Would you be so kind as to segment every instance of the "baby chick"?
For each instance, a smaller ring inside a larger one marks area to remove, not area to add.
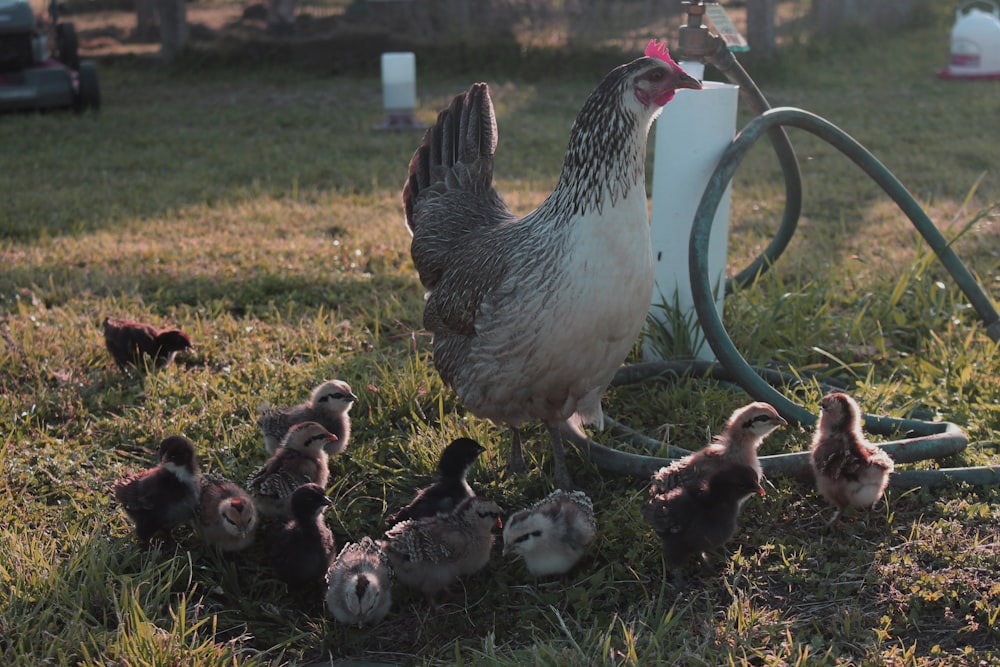
[[[861,412],[854,399],[843,393],[830,393],[821,399],[821,414],[811,443],[811,462],[818,489],[823,496],[838,509],[827,525],[831,525],[837,521],[844,509],[849,507],[870,508],[881,499],[895,465],[889,454],[868,442],[861,430]]]
[[[265,516],[289,517],[292,513],[291,499],[295,490],[304,484],[315,483],[324,489],[329,479],[328,456],[325,448],[338,439],[317,422],[302,422],[290,428],[280,446],[266,462],[256,469],[247,479],[247,489],[256,502],[259,512]]]
[[[186,437],[175,435],[166,438],[160,443],[158,452],[159,464],[153,468],[128,475],[116,481],[113,486],[114,495],[134,523],[136,536],[146,544],[159,530],[167,530],[192,518],[198,504],[199,494],[199,471],[193,444]]]
[[[193,348],[190,337],[179,329],[160,329],[148,324],[111,317],[106,317],[103,323],[103,329],[106,347],[120,369],[127,372],[131,369],[144,369],[144,355],[148,355],[154,368],[161,368],[169,364],[178,352]]]
[[[314,389],[308,401],[291,407],[262,408],[257,424],[265,438],[265,448],[268,453],[272,453],[279,447],[282,440],[290,428],[295,424],[307,421],[317,422],[337,437],[337,445],[330,444],[327,449],[328,455],[342,452],[348,446],[351,430],[351,421],[348,413],[357,398],[347,383],[340,380],[330,380],[321,384]]]
[[[461,502],[453,512],[420,519],[401,522],[386,532],[383,547],[387,553],[397,578],[406,585],[419,590],[432,602],[434,595],[462,576],[477,572],[488,563],[494,539],[492,527],[502,527],[500,507],[494,502],[480,497],[470,497]]]
[[[327,573],[326,607],[335,618],[342,623],[360,626],[379,622],[388,614],[391,604],[391,590],[390,583],[392,572],[387,555],[377,542],[365,535],[359,543],[346,543]]]
[[[316,583],[323,580],[329,567],[335,546],[333,536],[322,515],[325,510],[332,502],[325,494],[323,487],[317,484],[309,483],[296,488],[291,498],[291,509],[293,518],[285,523],[272,526],[268,534],[270,560],[277,576],[288,584],[301,585]]]
[[[716,436],[712,442],[700,450],[660,469],[651,476],[650,495],[657,495],[679,486],[695,484],[705,480],[726,463],[738,463],[751,467],[760,478],[762,472],[757,452],[764,438],[777,428],[788,424],[771,405],[763,402],[755,402],[735,410],[726,423],[722,433]]]
[[[434,484],[420,490],[409,504],[387,518],[387,524],[392,525],[405,520],[421,518],[452,511],[462,500],[475,495],[466,479],[469,470],[480,453],[486,450],[472,439],[462,437],[453,441],[442,451],[438,465],[438,479]]]
[[[223,551],[239,551],[246,548],[253,542],[259,521],[256,508],[249,494],[237,484],[223,478],[211,475],[202,475],[200,479],[200,502],[195,518],[195,526],[207,543],[214,545]]]
[[[596,525],[592,501],[586,494],[579,490],[568,492],[557,489],[532,507],[518,512],[509,517],[503,530],[504,554],[513,553],[522,557],[528,570],[535,577],[567,573],[581,558],[596,532]]]
[[[752,468],[743,464],[725,463],[706,480],[698,484],[681,486],[651,497],[641,509],[641,515],[659,536],[667,563],[674,569],[676,583],[680,585],[683,579],[680,568],[692,557],[697,555],[704,565],[709,565],[705,551],[723,546],[735,534],[738,514],[743,501],[751,494],[766,494],[759,482],[758,473]]]

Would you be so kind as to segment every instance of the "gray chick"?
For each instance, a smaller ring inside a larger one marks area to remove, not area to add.
[[[576,565],[595,536],[596,524],[592,501],[584,492],[578,490],[569,492],[558,489],[528,509],[522,510],[510,516],[503,529],[504,555],[511,553],[522,556],[528,570],[535,578],[566,573]]]
[[[479,571],[488,563],[494,540],[493,527],[502,527],[501,509],[495,502],[481,497],[471,497],[461,502],[453,512],[420,519],[401,522],[386,532],[383,544],[398,580],[408,586],[421,591],[432,602],[435,595],[462,576]]]
[[[365,535],[359,542],[345,544],[327,573],[326,608],[341,623],[358,626],[379,623],[388,613],[392,603],[391,587],[392,570],[386,553],[375,540]]]

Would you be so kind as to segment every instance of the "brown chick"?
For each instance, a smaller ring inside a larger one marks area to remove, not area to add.
[[[143,369],[147,366],[144,356],[148,356],[153,368],[159,369],[171,363],[178,352],[184,351],[193,347],[190,337],[180,329],[159,329],[149,324],[111,317],[106,317],[103,323],[103,329],[106,347],[120,369],[127,372],[131,369]]]
[[[233,552],[243,550],[253,542],[259,522],[257,511],[253,501],[247,492],[235,483],[220,477],[205,474],[200,477],[200,502],[195,518],[195,526],[206,543],[214,545],[223,551]]]
[[[724,463],[707,479],[691,485],[679,486],[651,497],[639,512],[660,538],[665,559],[673,570],[678,587],[683,583],[682,568],[692,557],[699,556],[704,566],[708,566],[706,551],[720,547],[732,538],[737,528],[737,518],[743,501],[752,494],[764,495],[765,491],[759,484],[757,472],[748,466],[735,463]]]
[[[811,446],[811,462],[818,490],[837,510],[827,525],[831,525],[838,520],[844,510],[850,507],[870,508],[882,498],[894,468],[893,460],[886,452],[868,442],[861,430],[861,412],[855,400],[842,392],[827,394],[821,401],[821,414],[815,430]]]
[[[383,545],[399,581],[408,586],[420,590],[433,603],[433,596],[461,577],[479,571],[488,563],[494,540],[493,527],[502,527],[501,510],[496,503],[481,497],[471,497],[461,502],[453,512],[399,523],[385,533]]]
[[[337,438],[316,422],[304,422],[291,427],[281,445],[267,461],[255,470],[247,479],[247,489],[255,501],[259,512],[264,516],[289,518],[292,514],[291,496],[299,486],[313,482],[324,488],[329,480],[328,457],[325,447]]]
[[[165,438],[160,444],[158,453],[159,464],[155,467],[126,476],[116,481],[113,486],[114,496],[134,523],[135,533],[139,540],[147,544],[158,531],[169,531],[172,527],[189,520],[194,516],[199,501],[199,471],[192,442],[185,437],[176,435]]]
[[[336,441],[331,441],[326,449],[329,456],[341,452],[348,446],[351,432],[351,421],[349,412],[357,398],[353,393],[349,384],[341,380],[329,380],[315,387],[308,401],[291,407],[263,407],[257,424],[265,439],[265,449],[269,454],[274,452],[290,428],[295,424],[307,421],[316,422],[338,437]]]
[[[755,402],[735,410],[727,421],[721,434],[717,435],[712,442],[700,450],[660,469],[651,476],[650,495],[657,495],[679,486],[694,485],[706,480],[726,463],[737,463],[748,466],[756,471],[759,480],[762,472],[757,452],[765,437],[778,427],[788,424],[769,403]]]

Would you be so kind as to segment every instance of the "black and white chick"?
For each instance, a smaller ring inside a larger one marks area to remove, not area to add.
[[[756,471],[759,478],[763,475],[758,455],[759,448],[765,438],[778,427],[788,424],[769,403],[755,402],[735,410],[728,419],[721,433],[702,449],[661,468],[651,476],[650,495],[657,495],[679,486],[697,484],[708,479],[711,475],[725,465],[731,463],[746,465]]]
[[[862,420],[860,408],[854,399],[843,393],[837,392],[825,395],[821,401],[821,414],[814,433],[810,449],[811,463],[818,490],[837,510],[827,525],[835,524],[845,509],[852,507],[869,509],[882,498],[894,468],[894,462],[888,453],[868,441],[862,433]]]
[[[386,532],[383,544],[398,581],[423,593],[432,603],[435,595],[461,577],[478,571],[488,564],[494,540],[493,527],[502,527],[501,509],[494,501],[475,496],[463,501],[450,513],[399,523]]]
[[[206,543],[213,545],[222,551],[233,552],[243,550],[253,543],[259,523],[259,519],[256,507],[251,497],[243,488],[231,481],[218,476],[203,474],[199,480],[200,500],[194,521],[196,528]]]
[[[290,585],[297,586],[323,582],[330,565],[335,547],[334,538],[323,517],[323,513],[332,503],[321,485],[309,483],[297,488],[291,496],[292,520],[272,526],[267,535],[269,553],[271,564],[277,576]]]
[[[256,469],[247,479],[246,487],[262,515],[270,517],[289,517],[292,513],[291,499],[295,490],[304,484],[315,483],[324,489],[329,480],[327,447],[336,443],[337,437],[316,422],[304,422],[295,425],[288,431],[280,446],[266,462]]]
[[[331,455],[344,450],[348,446],[351,433],[351,422],[349,411],[357,399],[349,384],[341,380],[328,380],[314,388],[310,397],[306,402],[291,407],[262,407],[260,416],[257,423],[264,437],[266,451],[270,454],[278,448],[289,429],[296,424],[308,421],[317,422],[337,437],[336,452],[331,444],[326,453]]]
[[[422,518],[453,510],[461,501],[475,495],[467,480],[468,471],[484,448],[475,441],[469,438],[462,437],[454,440],[441,453],[438,465],[438,479],[434,484],[419,490],[411,502],[387,518],[387,524],[393,525],[405,520]]]
[[[576,565],[595,536],[596,524],[592,501],[584,492],[578,490],[569,492],[558,489],[530,508],[519,511],[509,517],[503,527],[504,555],[516,554],[522,557],[528,570],[535,578],[566,573]]]
[[[168,531],[173,527],[189,520],[194,516],[199,500],[199,469],[192,442],[183,436],[174,435],[163,439],[158,448],[159,463],[153,468],[130,474],[116,481],[113,486],[114,495],[134,524],[135,534],[141,542],[148,543],[159,531]]]
[[[392,603],[391,588],[392,571],[387,554],[375,540],[365,535],[359,542],[347,543],[342,549],[327,573],[326,607],[336,620],[344,624],[360,626],[378,623],[388,614]]]
[[[764,495],[765,491],[760,485],[757,471],[743,464],[725,463],[706,480],[696,484],[676,487],[661,494],[652,496],[641,509],[641,515],[659,537],[667,564],[673,569],[678,586],[683,582],[682,567],[696,555],[707,568],[708,562],[706,551],[720,547],[730,540],[736,532],[738,515],[744,500],[754,494]]]

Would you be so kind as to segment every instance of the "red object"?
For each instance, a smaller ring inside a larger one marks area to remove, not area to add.
[[[650,40],[644,53],[648,57],[660,59],[676,69],[680,69],[676,62],[671,58],[665,41],[655,40]]]
[[[981,74],[961,74],[952,72],[948,67],[941,69],[938,73],[938,77],[947,80],[1000,80],[1000,72],[987,73]]]

